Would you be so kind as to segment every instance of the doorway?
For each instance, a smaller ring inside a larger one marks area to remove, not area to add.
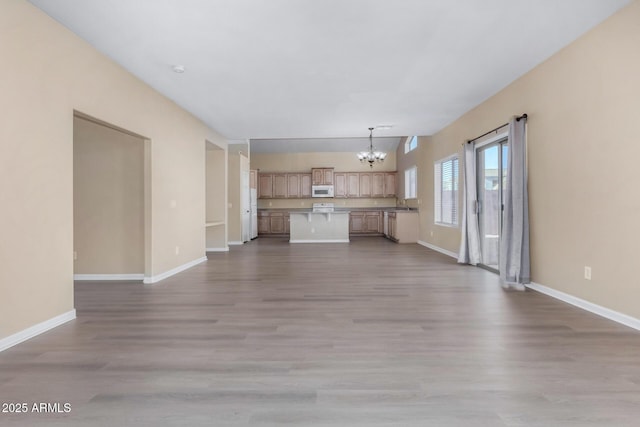
[[[507,137],[484,144],[476,148],[477,168],[478,219],[480,239],[481,266],[495,272],[499,272],[499,245],[502,227],[508,152],[508,146]]]
[[[73,197],[74,225],[74,280],[142,280],[150,269],[150,239],[148,215],[149,203],[148,179],[149,171],[146,165],[149,155],[149,142],[145,138],[80,113],[74,111],[73,124]]]

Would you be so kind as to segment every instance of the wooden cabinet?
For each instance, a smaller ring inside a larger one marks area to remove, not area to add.
[[[349,222],[349,234],[359,234],[363,233],[364,227],[364,212],[351,212]]]
[[[373,211],[371,212],[365,212],[365,232],[368,233],[378,234],[382,233],[382,223],[381,225],[382,211]]]
[[[375,173],[363,172],[349,172],[345,173],[334,173],[335,184],[334,187],[335,197],[362,198],[373,198],[396,197],[396,172],[379,172]],[[342,185],[343,179],[346,184]],[[346,187],[344,191],[342,187]]]
[[[286,174],[287,188],[287,192],[286,197],[291,198],[299,198],[300,196],[301,183],[300,180],[300,174]]]
[[[347,174],[343,172],[335,172],[334,175],[334,198],[347,198]]]
[[[334,185],[334,168],[312,168],[312,185]]]
[[[273,174],[273,198],[287,198],[287,174]]]
[[[369,198],[372,196],[372,173],[359,173],[359,193],[358,197]]]
[[[320,185],[322,184],[324,179],[323,170],[321,169],[312,169],[312,185]]]
[[[324,184],[327,185],[333,185],[334,183],[334,169],[332,168],[323,169]]]
[[[346,173],[347,187],[347,197],[360,197],[360,186],[359,173]]]
[[[258,212],[258,233],[259,235],[268,234],[270,233],[270,228],[269,217],[268,213],[264,212]]]
[[[388,212],[388,237],[392,240],[398,243],[416,243],[417,241],[419,229],[419,214],[415,211],[397,211],[397,212]]]
[[[303,198],[311,198],[312,176],[312,174],[308,173],[309,174],[304,173],[303,174],[299,174],[300,176],[300,197]]]
[[[385,173],[379,172],[381,173],[372,173],[371,193],[371,197],[375,197],[377,198],[381,197],[385,197]],[[394,194],[395,197],[395,191]]]
[[[311,189],[312,175],[309,173],[257,173],[258,189],[258,198],[311,198]]]
[[[257,170],[250,170],[250,188],[253,189],[257,189]]]
[[[258,233],[260,236],[277,235],[289,234],[289,212],[277,212],[260,210],[258,213]]]
[[[396,172],[335,172],[330,168],[316,168],[310,173],[259,173],[255,171],[250,171],[251,186],[257,186],[259,198],[311,198],[311,185],[334,185],[334,198],[369,198],[396,197],[397,176]]]
[[[349,230],[350,234],[373,235],[380,235],[382,232],[382,211],[353,211],[350,213]]]
[[[273,174],[258,174],[258,198],[273,198]]]
[[[285,229],[284,220],[284,214],[280,213],[271,213],[269,217],[270,219],[270,234],[284,234]]]
[[[384,197],[396,197],[397,193],[397,172],[384,172]]]

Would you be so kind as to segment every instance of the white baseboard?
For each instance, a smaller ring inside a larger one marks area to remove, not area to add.
[[[348,239],[328,239],[324,240],[289,240],[289,243],[348,243],[351,241]]]
[[[228,245],[242,245],[245,243],[241,241],[230,241],[229,240]]]
[[[418,240],[418,244],[433,250],[456,259],[458,258],[458,254],[457,254],[453,252],[439,247],[424,241]]]
[[[228,247],[218,248],[206,248],[206,252],[227,252],[229,251],[229,247],[227,246]]]
[[[640,319],[635,318],[624,314],[590,302],[563,292],[533,282],[525,286],[528,288],[534,290],[557,299],[595,314],[608,319],[640,331]]]
[[[54,328],[76,318],[76,310],[74,309],[45,321],[32,326],[28,328],[4,338],[0,339],[0,352]]]
[[[207,257],[205,256],[187,263],[165,272],[151,277],[145,277],[143,281],[144,284],[150,284],[155,283],[188,269],[196,265],[207,261]]]
[[[83,281],[139,281],[144,279],[144,274],[74,274],[74,280]]]

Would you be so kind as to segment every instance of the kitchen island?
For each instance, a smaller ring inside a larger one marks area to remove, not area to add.
[[[336,211],[332,208],[329,210],[319,210],[317,209],[305,211],[298,210],[289,212],[290,218],[290,243],[349,243],[349,211],[345,210]]]

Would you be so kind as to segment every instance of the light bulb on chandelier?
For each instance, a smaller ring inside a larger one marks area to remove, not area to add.
[[[370,133],[369,138],[369,150],[360,152],[357,155],[358,159],[363,163],[369,163],[370,167],[373,168],[374,163],[379,162],[377,163],[382,163],[386,157],[387,153],[379,151],[376,151],[373,146],[372,137],[373,126],[369,128]]]

